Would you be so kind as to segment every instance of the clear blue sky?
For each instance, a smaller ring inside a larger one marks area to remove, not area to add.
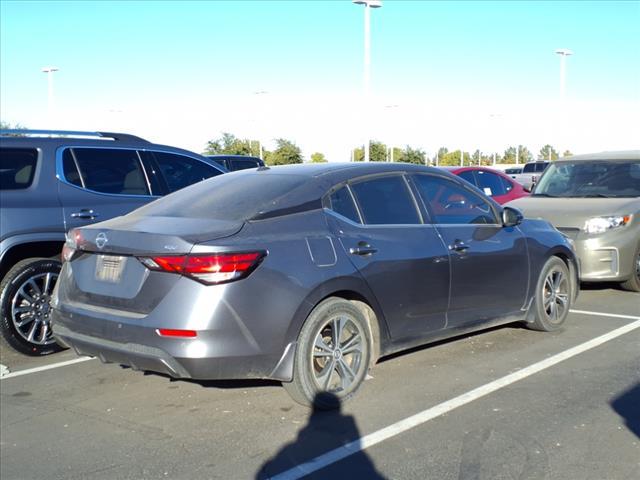
[[[173,99],[231,95],[260,90],[308,95],[360,92],[362,83],[362,47],[363,9],[347,0],[309,1],[125,1],[1,1],[0,88],[3,120],[12,122],[21,105],[27,108],[46,103],[46,79],[39,69],[48,64],[61,68],[56,75],[56,97],[67,104],[149,102],[169,94]],[[384,7],[372,12],[372,74],[374,91],[381,95],[418,95],[442,98],[488,99],[547,98],[558,92],[558,57],[552,52],[562,46],[576,52],[569,60],[567,90],[574,99],[626,102],[640,100],[640,1],[495,1],[416,1],[384,0]]]

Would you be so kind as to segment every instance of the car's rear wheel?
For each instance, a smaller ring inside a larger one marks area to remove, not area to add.
[[[542,270],[536,286],[535,297],[533,301],[533,320],[527,325],[532,329],[542,331],[555,331],[562,327],[568,315],[572,299],[572,289],[570,273],[566,264],[559,258],[554,256],[548,259]]]
[[[627,290],[636,292],[640,292],[640,243],[636,250],[633,260],[634,263],[632,276],[626,281],[621,284],[622,288]]]
[[[52,335],[50,324],[51,298],[61,267],[60,261],[42,258],[31,258],[20,261],[10,269],[0,284],[0,332],[4,340],[12,347],[22,353],[35,356],[46,355],[61,350]]]
[[[304,405],[324,409],[337,408],[342,403],[353,397],[364,381],[368,371],[372,347],[371,333],[366,319],[361,311],[350,302],[341,298],[331,297],[318,304],[310,314],[302,327],[298,340],[294,363],[293,382],[282,384],[295,401]]]

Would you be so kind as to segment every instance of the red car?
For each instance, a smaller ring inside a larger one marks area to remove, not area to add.
[[[519,183],[500,171],[486,167],[471,166],[467,167],[441,167],[473,184],[487,195],[491,197],[500,204],[504,204],[510,201],[530,195]]]

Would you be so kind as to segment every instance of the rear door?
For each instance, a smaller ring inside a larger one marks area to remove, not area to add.
[[[334,190],[328,198],[332,214],[328,216],[330,225],[348,256],[370,286],[383,310],[392,336],[396,339],[416,337],[441,329],[445,326],[449,292],[449,266],[448,253],[433,225],[424,224],[412,193],[403,174],[370,177],[355,181]]]
[[[412,177],[416,187],[432,219],[451,254],[451,291],[448,315],[448,326],[461,327],[519,311],[524,305],[528,287],[529,263],[525,237],[517,227],[503,227],[493,206],[479,194],[451,179],[436,175],[419,174]]]
[[[59,198],[62,204],[66,230],[123,215],[151,201],[154,196],[140,156],[135,148],[72,147],[62,149],[57,152]]]

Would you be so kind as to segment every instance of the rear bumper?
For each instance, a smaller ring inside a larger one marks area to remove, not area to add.
[[[116,323],[68,313],[54,309],[52,316],[52,327],[55,338],[63,344],[73,348],[77,354],[98,357],[103,363],[114,363],[128,366],[136,370],[159,372],[175,378],[199,379],[204,380],[228,379],[265,378],[280,379],[275,372],[280,358],[257,353],[228,356],[206,334],[201,338],[174,338],[160,337],[153,328]]]

